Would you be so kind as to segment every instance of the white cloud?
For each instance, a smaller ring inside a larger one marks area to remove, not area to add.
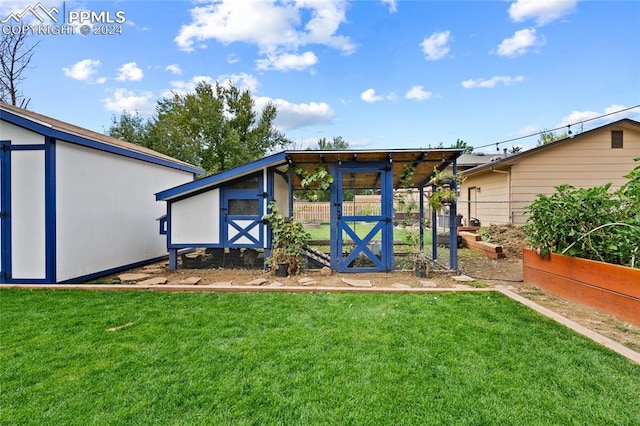
[[[275,99],[267,97],[255,97],[255,102],[256,108],[261,109],[269,102],[275,105],[277,109],[277,116],[274,122],[275,127],[282,131],[291,130],[314,125],[329,123],[333,118],[333,112],[330,106],[324,102],[294,103],[281,99]]]
[[[144,74],[142,70],[137,66],[136,62],[131,62],[122,65],[118,71],[118,75],[115,80],[122,81],[139,81],[143,79]]]
[[[361,93],[360,98],[365,102],[370,103],[374,103],[383,100],[384,98],[375,94],[375,89],[371,88],[368,89]]]
[[[178,64],[171,64],[167,66],[166,65],[165,70],[175,75],[180,75],[182,74],[182,70]]]
[[[517,0],[510,5],[509,10],[509,15],[512,21],[517,22],[522,22],[530,19],[535,21],[538,26],[542,26],[551,22],[574,11],[578,0]]]
[[[227,63],[232,64],[238,63],[240,60],[240,58],[236,55],[232,53],[227,56]]]
[[[472,88],[494,88],[499,82],[507,86],[524,81],[524,77],[520,75],[514,77],[508,76],[495,76],[489,79],[478,79],[474,80],[472,79],[466,80],[461,83],[462,86],[467,89]]]
[[[449,53],[450,49],[448,44],[451,40],[450,31],[435,32],[429,37],[424,39],[421,44],[422,48],[427,60],[436,60],[441,59]]]
[[[261,70],[277,70],[281,71],[296,70],[302,70],[314,65],[319,61],[317,57],[311,50],[299,55],[298,54],[286,53],[279,56],[273,55],[267,55],[266,59],[256,60],[257,68]]]
[[[413,86],[405,95],[406,100],[407,99],[418,100],[418,101],[430,99],[433,95],[432,92],[425,91],[423,87],[424,86]]]
[[[101,66],[101,62],[99,60],[87,59],[83,59],[70,67],[66,67],[62,68],[64,75],[73,79],[83,81],[90,81],[93,75],[97,72],[97,68]]]
[[[627,106],[617,104],[613,104],[604,108],[602,112],[592,111],[573,111],[569,114],[563,117],[556,127],[562,127],[578,123],[585,120],[592,120],[584,124],[590,128],[591,128],[603,125],[607,123],[626,118],[634,117],[640,115],[640,111],[636,109],[629,110],[618,113],[615,112],[628,108]],[[604,114],[613,114],[604,117],[593,120],[593,119]],[[574,132],[580,129],[573,129]]]
[[[128,111],[130,112],[137,111],[141,114],[145,115],[153,113],[154,109],[154,101],[152,92],[147,91],[141,92],[137,94],[133,91],[122,88],[116,88],[111,96],[102,100],[104,106],[107,111],[111,111],[119,113],[123,111]]]
[[[282,2],[224,0],[210,1],[190,9],[191,23],[182,26],[174,40],[181,50],[192,51],[196,42],[201,43],[212,39],[224,44],[240,42],[256,45],[261,55],[270,55],[280,57],[286,54],[297,54],[297,49],[303,46],[314,44],[330,46],[346,54],[354,53],[355,49],[353,42],[347,37],[337,34],[340,25],[346,21],[347,1],[339,0],[333,2],[300,0],[295,2]]]
[[[397,10],[397,4],[396,0],[381,0],[383,4],[387,4],[389,8],[389,12],[391,13],[395,13]]]
[[[538,126],[532,125],[528,125],[518,130],[516,134],[520,137],[521,136],[526,136],[534,134],[540,132],[540,128]]]
[[[529,29],[517,30],[512,37],[503,40],[498,47],[497,50],[498,55],[502,56],[513,57],[523,55],[532,47],[537,47],[545,44],[544,38],[537,38],[536,29]]]

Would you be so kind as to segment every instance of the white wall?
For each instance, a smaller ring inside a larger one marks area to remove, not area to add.
[[[45,216],[45,197],[44,150],[12,151],[11,156],[11,257],[12,279],[46,279],[45,258],[46,251]],[[12,145],[16,140],[12,139]]]
[[[172,203],[171,208],[171,244],[215,244],[220,243],[220,189],[216,189]]]
[[[166,255],[166,237],[160,234],[157,218],[165,214],[165,203],[155,202],[155,193],[191,181],[193,174],[64,142],[58,141],[56,145],[56,190],[57,216],[56,220],[57,242],[57,280],[61,281],[118,267]]]
[[[4,121],[2,121],[0,127],[0,140],[11,140],[12,145],[27,145],[31,144],[42,145],[45,143],[45,137],[42,135]]]

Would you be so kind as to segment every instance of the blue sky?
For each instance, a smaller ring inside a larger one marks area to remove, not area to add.
[[[233,81],[237,86],[250,89],[258,106],[274,101],[279,111],[277,126],[300,147],[313,146],[320,137],[343,136],[353,148],[372,149],[425,147],[452,144],[459,138],[488,152],[495,151],[494,143],[574,123],[640,104],[640,1],[519,0],[515,1],[254,1],[233,0],[211,1],[40,1],[58,21],[45,20],[42,25],[58,25],[71,19],[70,12],[94,12],[93,18],[73,22],[77,34],[82,23],[92,30],[121,30],[122,34],[105,35],[87,34],[32,35],[30,41],[40,41],[22,87],[26,96],[31,98],[30,109],[96,131],[105,132],[114,114],[119,116],[123,109],[151,115],[157,100],[173,91],[191,91],[197,81]],[[4,0],[0,6],[0,21],[39,2]],[[572,128],[574,132],[625,117],[640,120],[640,107]],[[534,146],[537,136],[499,145],[501,149],[515,145]],[[35,17],[27,12],[19,23],[34,23]],[[3,25],[16,25],[15,17]]]

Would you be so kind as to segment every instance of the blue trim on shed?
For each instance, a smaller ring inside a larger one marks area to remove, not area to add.
[[[280,164],[286,163],[286,152],[280,152],[246,164],[239,166],[190,182],[159,192],[155,194],[157,201],[168,201],[187,196],[199,191],[203,191],[221,184],[230,180],[234,180],[249,174],[254,173],[266,167],[271,167]]]
[[[57,223],[56,186],[56,158],[55,139],[46,136],[45,141],[45,234],[45,261],[46,279],[51,282],[55,281],[57,277],[57,245],[56,247]]]
[[[103,142],[98,141],[82,136],[56,129],[28,118],[20,116],[9,111],[0,109],[0,119],[26,129],[43,135],[48,137],[115,154],[171,168],[195,174],[203,174],[204,170],[194,166],[190,166],[133,150]]]
[[[91,280],[135,268],[165,260],[167,259],[167,255],[163,255],[158,257],[120,266],[105,270],[73,278],[60,282],[60,284],[69,284],[84,283]]]
[[[10,179],[11,175],[10,164],[10,152],[11,140],[2,140],[0,143],[0,186],[0,214],[2,215],[0,218],[0,250],[1,254],[0,261],[0,283],[5,283],[9,278],[11,271],[11,229],[10,222],[11,200],[11,188]]]

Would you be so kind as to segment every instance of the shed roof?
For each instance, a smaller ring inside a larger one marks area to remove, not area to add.
[[[346,150],[340,151],[300,150],[286,150],[240,166],[191,182],[157,193],[155,198],[160,201],[180,198],[215,187],[225,182],[239,178],[256,172],[265,168],[276,167],[284,171],[290,165],[311,171],[321,164],[342,163],[388,162],[393,165],[393,184],[395,188],[399,187],[403,172],[403,166],[408,165],[416,167],[409,185],[415,187],[422,186],[429,182],[435,167],[442,169],[457,159],[463,151],[462,149],[395,149],[393,150]],[[292,174],[292,189],[302,189],[300,176]],[[374,183],[365,180],[358,182],[358,188],[371,188]]]
[[[46,136],[88,147],[149,162],[156,164],[197,174],[203,174],[204,170],[187,163],[142,146],[111,137],[68,123],[18,107],[0,101],[0,120],[8,122]]]

